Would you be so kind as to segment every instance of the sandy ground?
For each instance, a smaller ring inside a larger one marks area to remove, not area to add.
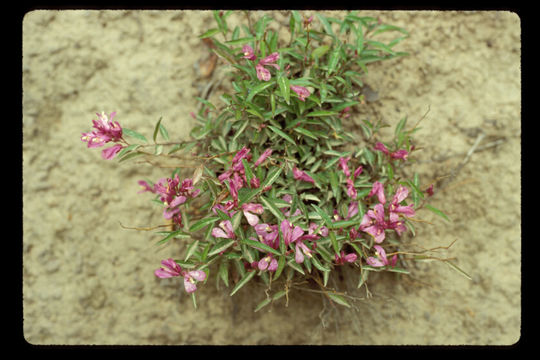
[[[145,165],[101,160],[100,150],[87,149],[80,139],[81,132],[88,131],[97,111],[117,112],[117,120],[124,126],[150,135],[159,116],[176,139],[186,138],[198,95],[208,81],[200,79],[194,65],[209,52],[197,37],[213,25],[212,13],[200,11],[39,11],[28,12],[23,21],[23,324],[25,340],[32,344],[329,344],[509,345],[518,342],[521,332],[521,202],[520,177],[521,119],[520,18],[512,12],[365,11],[363,15],[378,16],[385,22],[407,28],[411,36],[398,46],[410,56],[371,66],[366,82],[378,93],[378,99],[361,107],[351,121],[357,122],[366,117],[381,118],[393,125],[405,115],[412,124],[424,117],[418,139],[418,163],[410,167],[420,173],[423,185],[459,166],[481,133],[486,135],[453,179],[440,184],[431,204],[445,211],[453,221],[447,223],[426,210],[417,216],[434,224],[419,224],[414,241],[425,247],[455,245],[440,255],[457,257],[457,264],[472,275],[470,281],[440,262],[416,264],[410,277],[399,282],[394,276],[382,276],[370,287],[373,297],[358,304],[355,310],[332,312],[335,321],[320,321],[320,295],[293,293],[286,308],[283,301],[254,314],[253,307],[264,298],[260,288],[246,287],[231,298],[226,291],[217,291],[212,278],[198,293],[198,310],[194,311],[178,280],[157,280],[153,274],[161,259],[177,254],[180,244],[155,249],[155,234],[126,230],[119,226],[147,226],[161,223],[161,210],[146,196],[137,194],[139,178],[158,179],[169,172]],[[276,12],[275,19],[286,21],[286,13]]]

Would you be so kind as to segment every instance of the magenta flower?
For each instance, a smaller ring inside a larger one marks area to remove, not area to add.
[[[192,293],[196,291],[197,290],[196,283],[198,281],[204,281],[206,278],[206,274],[204,271],[200,270],[196,270],[192,271],[184,272],[183,277],[184,275],[184,286],[187,293]]]
[[[161,278],[167,278],[179,276],[184,276],[184,284],[186,292],[193,293],[197,289],[196,285],[196,281],[204,281],[206,278],[206,274],[203,270],[186,271],[181,268],[173,259],[170,258],[161,262],[163,266],[159,269],[155,270],[155,276]]]
[[[406,150],[402,149],[400,149],[390,154],[391,157],[395,159],[398,159],[407,160],[408,154],[409,154]]]
[[[305,258],[304,255],[310,257],[312,257],[312,250],[310,249],[305,245],[303,241],[299,240],[298,239],[295,243],[295,262],[298,263],[303,263]]]
[[[346,177],[350,177],[351,173],[348,167],[348,164],[347,164],[350,159],[350,157],[344,158],[345,157],[340,157],[339,160],[339,165],[338,165],[343,171]]]
[[[350,107],[347,107],[341,111],[339,117],[345,119],[349,117],[350,115],[350,113],[349,113],[351,109]]]
[[[351,201],[348,207],[348,209],[346,219],[349,219],[355,216],[359,211],[359,206],[357,201]]]
[[[155,193],[155,192],[154,188],[149,185],[146,181],[142,180],[141,180],[137,182],[141,187],[141,189],[138,193],[150,192]]]
[[[395,230],[398,235],[401,236],[401,234],[407,230],[407,229],[403,222],[400,218],[398,214],[393,212],[389,214],[389,220],[387,224],[387,228]]]
[[[346,180],[347,186],[347,194],[352,200],[356,199],[357,195],[357,191],[354,185],[354,184],[353,180],[349,178],[349,179]]]
[[[364,216],[359,228],[360,230],[369,234],[374,237],[374,241],[377,243],[381,243],[385,238],[385,229],[387,228],[387,224],[385,220],[384,207],[382,204],[376,204],[373,210],[368,210]]]
[[[413,208],[413,204],[405,206],[399,204],[408,196],[408,190],[405,186],[400,185],[396,191],[392,201],[389,206],[389,210],[390,214],[395,213],[400,213],[410,217],[415,215],[415,212]]]
[[[277,260],[270,254],[269,254],[257,262],[257,266],[259,270],[264,271],[266,270],[271,271],[276,271],[278,264]]]
[[[345,254],[344,250],[343,252],[342,250],[339,255],[337,254],[335,254],[335,261],[337,265],[342,265],[346,263],[352,263],[356,261],[357,259],[357,255],[354,253]]]
[[[235,205],[233,201],[229,200],[223,204],[221,203],[216,204],[212,209],[213,213],[217,215],[217,209],[221,210],[231,218],[236,212],[237,211],[233,210]]]
[[[227,220],[220,222],[219,227],[216,227],[212,229],[212,236],[216,237],[217,238],[222,238],[235,239],[235,233],[234,233],[231,221]]]
[[[315,185],[315,182],[313,178],[312,178],[303,171],[295,167],[293,167],[292,172],[293,170],[293,175],[294,179],[309,182]]]
[[[268,81],[271,79],[271,73],[263,66],[259,64],[257,64],[256,67],[256,73],[259,80]]]
[[[262,58],[256,66],[256,70],[257,76],[259,80],[268,81],[270,80],[271,76],[270,71],[263,66],[271,66],[279,70],[279,66],[275,63],[279,58],[279,53],[276,52],[271,54],[263,59]]]
[[[181,268],[173,259],[169,258],[169,259],[160,261],[162,262],[163,267],[159,269],[155,270],[155,276],[159,277],[160,278],[168,278],[178,276],[180,276],[182,272]]]
[[[254,164],[255,169],[257,167],[263,162],[272,154],[273,150],[270,148],[264,151],[256,161]]]
[[[280,228],[283,235],[283,238],[286,246],[296,241],[303,235],[304,231],[301,227],[297,226],[294,226],[289,220],[285,219],[281,222]]]
[[[86,143],[89,148],[101,147],[106,143],[113,141],[114,142],[119,141],[122,137],[122,129],[118,122],[114,122],[112,121],[117,112],[110,113],[109,118],[103,111],[101,114],[97,113],[98,120],[92,120],[93,126],[96,130],[89,133],[82,133],[81,140]],[[109,152],[114,152],[112,156],[116,155],[117,151],[115,153],[116,148],[110,151],[105,154],[101,154],[107,159],[111,158],[106,156],[111,156]]]
[[[275,249],[279,248],[279,231],[277,225],[271,225],[263,223],[260,223],[254,226],[255,231],[258,236],[260,241],[265,244]]]
[[[353,174],[354,178],[358,177],[361,173],[362,173],[363,169],[362,165],[359,165],[356,170],[355,170]]]
[[[384,192],[384,187],[380,182],[376,181],[373,184],[372,189],[368,195],[366,197],[370,197],[376,194],[380,203],[385,205],[386,201],[386,200]]]
[[[324,237],[328,236],[329,231],[327,227],[323,225],[324,226],[319,226],[318,224],[311,222],[308,229],[308,234],[311,235],[319,235]]]
[[[390,261],[387,258],[386,252],[385,251],[382,247],[378,245],[374,245],[374,247],[376,251],[375,257],[368,257],[366,261],[368,265],[370,265],[374,267],[381,267],[389,265],[393,267],[394,267],[397,262],[397,254],[394,255]]]
[[[252,61],[256,59],[253,48],[249,45],[245,44],[242,49],[243,53],[245,59],[252,60]]]
[[[264,210],[262,205],[261,204],[251,203],[246,203],[242,205],[242,209],[245,217],[248,222],[251,226],[256,226],[259,222],[259,217],[256,215],[260,215],[262,214]]]
[[[119,144],[115,144],[117,145],[113,145],[113,146],[103,150],[102,153],[102,158],[108,160],[113,159],[117,154],[119,152],[123,149],[123,146]]]
[[[300,86],[295,85],[291,85],[290,88],[292,90],[296,93],[301,101],[305,101],[306,98],[311,94],[307,88]]]
[[[434,194],[434,184],[431,184],[425,191],[428,195],[429,196],[433,196]]]
[[[283,200],[290,204],[292,203],[292,197],[290,194],[286,194],[282,197],[282,201]],[[290,217],[290,209],[286,207],[282,207],[284,208],[280,208],[281,212],[287,217]],[[297,208],[295,212],[292,216],[297,216],[302,214],[301,210]]]
[[[378,150],[382,152],[387,155],[389,155],[389,151],[384,144],[380,143],[382,142],[377,142],[374,148],[376,150]]]

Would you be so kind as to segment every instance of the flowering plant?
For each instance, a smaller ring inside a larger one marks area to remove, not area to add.
[[[220,96],[223,104],[220,108],[204,98],[199,98],[202,106],[194,116],[199,124],[192,129],[190,141],[172,142],[161,118],[156,124],[152,143],[143,135],[112,121],[116,114],[99,114],[94,123],[95,131],[83,134],[81,139],[91,147],[100,147],[110,142],[115,145],[102,151],[103,158],[124,161],[139,157],[163,156],[184,159],[184,164],[168,176],[153,183],[140,180],[142,191],[154,194],[154,200],[163,206],[163,217],[173,225],[169,231],[159,231],[161,245],[175,239],[185,242],[185,253],[176,257],[164,259],[154,273],[159,278],[182,277],[186,292],[190,293],[196,306],[195,291],[213,274],[229,288],[231,297],[254,278],[267,284],[266,298],[257,306],[256,311],[287,294],[296,279],[309,280],[332,302],[347,306],[354,298],[345,292],[327,287],[329,278],[344,267],[351,267],[357,274],[359,287],[366,286],[370,271],[387,271],[408,274],[407,260],[430,259],[425,253],[414,253],[402,250],[405,234],[415,234],[414,224],[418,210],[425,208],[447,219],[446,215],[426,202],[433,193],[433,185],[422,190],[417,172],[409,180],[403,171],[406,163],[412,161],[416,149],[412,136],[418,129],[416,125],[408,130],[406,117],[396,124],[393,138],[385,141],[379,139],[379,130],[386,124],[363,120],[358,136],[347,130],[347,119],[354,115],[355,107],[364,105],[362,77],[367,73],[368,64],[407,55],[392,49],[409,34],[405,30],[353,12],[340,19],[318,15],[307,18],[292,10],[289,23],[290,38],[285,42],[268,26],[272,19],[266,14],[253,24],[247,11],[248,25],[229,30],[227,19],[232,12],[215,11],[217,26],[200,36],[213,42],[212,51],[232,69],[232,94],[225,93]],[[385,43],[376,39],[381,33],[400,33],[399,37]],[[223,36],[224,42],[217,40],[218,35]],[[449,260],[442,260],[457,269]],[[166,142],[157,142],[159,136]]]

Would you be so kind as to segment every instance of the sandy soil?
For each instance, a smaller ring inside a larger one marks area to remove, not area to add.
[[[308,293],[292,293],[286,308],[283,301],[254,314],[253,308],[265,295],[254,286],[244,288],[232,298],[209,282],[199,291],[197,312],[177,280],[157,280],[153,274],[161,259],[177,254],[179,243],[156,249],[154,233],[126,230],[119,226],[147,226],[161,223],[161,210],[151,203],[148,196],[137,195],[139,178],[158,179],[169,172],[144,165],[101,160],[100,151],[89,149],[79,140],[81,132],[88,131],[97,111],[117,112],[117,120],[126,127],[150,135],[159,116],[174,137],[186,139],[197,97],[209,80],[199,78],[195,64],[209,53],[197,36],[214,24],[210,11],[39,11],[28,12],[23,21],[23,326],[25,339],[32,344],[435,344],[509,345],[521,339],[521,206],[520,175],[521,121],[520,18],[511,12],[365,11],[365,15],[378,16],[385,22],[409,29],[410,37],[398,46],[411,56],[372,66],[365,82],[378,93],[378,99],[358,108],[353,123],[366,117],[381,118],[393,125],[405,115],[412,124],[424,117],[418,139],[418,162],[410,168],[420,172],[423,186],[461,165],[480,134],[486,135],[454,178],[439,183],[432,204],[447,213],[453,222],[446,222],[425,210],[417,216],[434,224],[419,224],[414,241],[425,247],[454,245],[440,255],[457,257],[457,263],[473,277],[470,281],[440,262],[416,264],[412,275],[399,281],[393,276],[382,276],[370,287],[373,297],[358,304],[355,310],[330,312],[320,321],[321,297]],[[275,19],[286,22],[286,12],[275,12]]]

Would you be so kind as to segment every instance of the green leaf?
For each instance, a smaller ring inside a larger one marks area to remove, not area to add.
[[[255,241],[248,239],[244,239],[242,242],[250,246],[263,252],[270,253],[275,254],[273,255],[281,256],[281,253],[269,246],[263,243],[256,241]]]
[[[287,262],[287,264],[290,267],[303,275],[305,275],[305,273],[300,265],[296,263],[294,259],[291,260]]]
[[[189,245],[187,249],[186,254],[185,260],[187,261],[193,254],[197,249],[199,242],[199,240],[196,240],[196,241]]]
[[[261,185],[259,189],[263,189],[271,185],[277,180],[283,169],[280,167],[273,167],[268,173],[265,179]]]
[[[194,232],[199,230],[205,227],[210,224],[212,224],[220,218],[218,217],[210,217],[208,218],[204,218],[199,220],[191,226],[189,230],[190,232]]]
[[[211,37],[216,34],[220,32],[220,30],[216,28],[214,28],[207,31],[203,34],[198,37],[202,39],[206,38]]]
[[[319,47],[318,47],[312,51],[311,56],[313,59],[317,59],[321,57],[328,52],[328,51],[330,47],[327,45],[323,45]]]
[[[263,82],[257,85],[251,89],[247,98],[246,97],[246,102],[250,102],[253,98],[254,96],[275,84],[275,80],[271,80],[267,82]]]
[[[228,278],[228,263],[226,262],[222,262],[219,268],[218,273],[219,276],[228,288],[229,285]]]
[[[313,139],[316,140],[318,140],[318,137],[310,131],[306,129],[299,127],[297,127],[293,129],[294,131],[298,132],[298,133]]]
[[[338,113],[333,111],[323,110],[316,110],[318,111],[314,111],[306,115],[306,116],[311,117],[331,116],[337,115]]]
[[[122,128],[122,130],[123,134],[128,136],[134,138],[141,140],[145,142],[148,142],[148,140],[141,134],[133,130],[126,128]]]
[[[281,222],[284,218],[283,214],[280,210],[273,202],[273,201],[269,199],[264,196],[260,196],[259,198],[263,205]]]
[[[316,211],[323,220],[324,221],[326,226],[330,228],[332,226],[332,222],[331,219],[327,213],[318,206],[314,204],[311,204],[311,205]]]
[[[434,213],[439,216],[450,222],[452,222],[451,221],[446,214],[445,214],[440,210],[428,204],[425,204],[425,206],[426,208]]]
[[[230,296],[232,296],[245,285],[253,278],[256,273],[256,271],[251,271],[244,274],[244,275],[236,285],[233,289],[230,294]]]
[[[162,119],[162,117],[160,117],[157,123],[156,123],[153,135],[153,140],[155,143],[157,136],[160,126]]]
[[[319,270],[325,272],[329,272],[330,270],[330,269],[322,265],[318,259],[314,256],[313,256],[310,258],[314,266]],[[318,246],[317,248],[319,248]]]
[[[456,271],[467,278],[467,279],[472,280],[471,276],[468,274],[463,270],[456,265],[450,261],[443,261],[454,270]]]
[[[337,238],[334,232],[332,231],[330,231],[329,234],[330,239],[333,247],[336,254],[339,254],[340,252],[340,248],[338,243]]]
[[[336,36],[333,31],[331,25],[328,21],[324,16],[320,14],[316,14],[316,15],[319,20],[323,25],[325,32],[333,38],[334,38],[335,40]]]
[[[162,239],[156,244],[159,245],[163,244],[173,238],[180,237],[186,238],[191,236],[190,235],[185,233],[181,230],[177,230],[169,233],[168,234],[165,238]]]
[[[260,310],[265,306],[269,304],[272,300],[271,298],[266,298],[257,305],[254,311],[254,312],[258,312]]]
[[[284,99],[287,104],[290,104],[290,86],[288,78],[284,76],[280,75],[278,78],[278,82],[281,93],[283,95]]]
[[[296,146],[296,142],[288,135],[276,127],[271,125],[268,125],[268,129],[269,128],[275,133],[292,144]]]
[[[336,48],[331,54],[328,63],[328,69],[327,73],[330,74],[334,71],[339,61],[340,55],[340,48]]]
[[[254,38],[252,37],[243,37],[245,38],[241,38],[233,40],[227,41],[225,42],[226,44],[234,46],[235,45],[241,45],[250,42],[254,41]]]
[[[327,294],[331,299],[333,301],[339,304],[347,307],[350,308],[351,306],[345,299],[345,298],[340,295],[333,293],[327,293]]]
[[[237,241],[233,239],[223,239],[223,240],[219,242],[213,247],[211,251],[209,251],[208,256],[211,256],[219,253],[225,250],[231,246]]]
[[[275,273],[274,274],[272,279],[275,280],[277,280],[281,274],[283,270],[286,263],[286,258],[283,256],[281,256],[278,260],[278,266]]]

